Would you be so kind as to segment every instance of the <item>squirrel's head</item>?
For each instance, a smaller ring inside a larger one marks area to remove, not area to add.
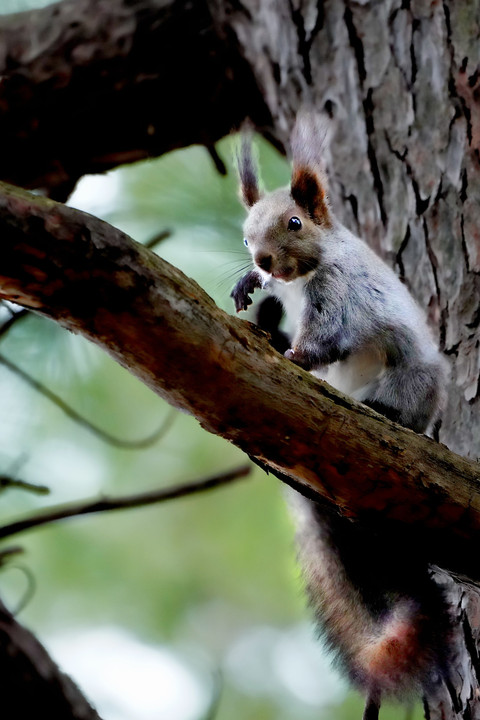
[[[321,259],[322,237],[332,224],[332,217],[326,194],[326,179],[322,167],[321,153],[325,140],[325,127],[315,115],[301,114],[297,119],[291,138],[293,168],[290,187],[264,194],[260,192],[257,167],[253,157],[249,135],[243,137],[238,160],[242,198],[249,211],[244,227],[244,241],[252,255],[254,262],[267,280],[271,277],[288,283],[315,270]]]

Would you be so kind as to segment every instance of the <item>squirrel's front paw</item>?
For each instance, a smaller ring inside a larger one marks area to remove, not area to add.
[[[285,357],[304,369],[309,371],[313,366],[313,364],[310,357],[306,354],[301,352],[301,351],[290,348],[284,353],[284,357]]]
[[[247,310],[248,306],[252,304],[252,300],[250,296],[256,288],[260,288],[262,284],[257,272],[251,271],[239,280],[231,292],[231,296],[234,300],[236,311],[239,312],[243,310]]]
[[[247,310],[248,306],[252,304],[252,300],[247,290],[240,280],[229,295],[234,299],[235,308],[237,313],[243,310]]]

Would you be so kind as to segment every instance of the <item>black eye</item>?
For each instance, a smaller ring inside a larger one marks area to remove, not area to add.
[[[294,216],[289,219],[288,226],[288,230],[291,231],[297,231],[301,229],[302,227],[302,223],[301,221],[298,217]]]
[[[245,238],[243,239],[245,246],[248,246],[248,242],[247,238]]]

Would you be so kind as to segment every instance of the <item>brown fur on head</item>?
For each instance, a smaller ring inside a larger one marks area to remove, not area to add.
[[[250,211],[244,226],[245,239],[256,265],[261,271],[264,278],[270,277],[287,282],[306,276],[319,265],[321,251],[320,232],[331,227],[332,221],[326,193],[326,180],[322,167],[322,151],[324,147],[326,133],[324,125],[316,116],[304,113],[299,115],[291,137],[293,164],[291,184],[290,188],[280,189],[262,196],[259,191],[256,167],[252,154],[250,136],[244,135],[238,162],[243,200]]]
[[[244,225],[244,237],[256,265],[266,277],[271,276],[278,280],[289,282],[307,274],[318,266],[320,255],[320,249],[318,241],[318,228],[310,217],[292,198],[288,188],[282,188],[267,194],[252,207]],[[291,229],[291,220],[299,221],[300,227]]]

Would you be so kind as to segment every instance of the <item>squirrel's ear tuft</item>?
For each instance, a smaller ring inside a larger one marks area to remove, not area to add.
[[[295,202],[306,211],[315,223],[327,226],[331,225],[331,216],[327,194],[327,183],[322,156],[327,140],[327,126],[321,118],[311,113],[299,113],[291,137],[292,159],[293,163],[291,185],[291,195]]]
[[[240,181],[240,186],[241,194],[244,204],[248,207],[252,206],[260,199],[261,195],[259,188],[259,179],[256,159],[254,158],[251,131],[243,132],[240,145],[237,152],[237,163]]]

